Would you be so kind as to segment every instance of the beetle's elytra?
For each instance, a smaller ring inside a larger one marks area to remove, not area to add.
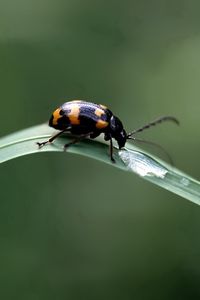
[[[60,135],[65,132],[69,132],[78,137],[72,141],[64,146],[64,149],[71,145],[76,143],[85,138],[89,137],[93,139],[103,133],[105,141],[110,141],[110,157],[112,162],[114,162],[113,153],[113,148],[112,139],[114,138],[117,142],[120,149],[124,147],[128,138],[134,140],[134,134],[164,121],[173,121],[178,124],[179,123],[177,119],[171,116],[164,116],[159,118],[132,132],[127,134],[120,119],[113,114],[106,106],[99,104],[88,102],[81,100],[75,100],[66,102],[54,111],[49,121],[49,126],[60,131],[48,140],[37,144],[41,147],[48,143],[52,142]]]

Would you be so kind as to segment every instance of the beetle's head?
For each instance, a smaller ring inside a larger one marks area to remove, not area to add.
[[[125,144],[127,139],[127,135],[125,130],[124,129],[122,122],[117,117],[113,115],[110,120],[110,132],[112,137],[117,141],[120,150]]]

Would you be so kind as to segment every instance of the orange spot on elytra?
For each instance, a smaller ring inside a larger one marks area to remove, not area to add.
[[[102,110],[103,109],[97,108],[95,111],[95,115],[99,117],[100,117],[104,114],[106,113]]]
[[[108,126],[108,122],[104,121],[100,119],[101,120],[98,120],[96,124],[96,128],[101,129],[106,128]]]
[[[108,108],[104,105],[100,104],[100,107],[104,109],[106,109]]]
[[[73,103],[74,104],[70,105],[70,109],[71,109],[70,113],[68,113],[68,117],[70,121],[70,122],[72,125],[76,125],[80,124],[79,115],[80,111],[79,106]]]
[[[60,117],[60,113],[61,109],[59,108],[57,109],[53,112],[53,125],[57,125],[58,124],[58,120]]]

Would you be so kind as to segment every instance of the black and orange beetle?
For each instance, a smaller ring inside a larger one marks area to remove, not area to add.
[[[128,139],[137,140],[134,136],[137,132],[141,132],[141,131],[164,121],[172,121],[179,124],[178,120],[171,116],[164,116],[157,119],[127,134],[120,119],[113,114],[106,106],[99,104],[88,102],[81,100],[75,100],[66,102],[54,111],[49,121],[49,126],[59,130],[59,132],[46,141],[36,143],[41,147],[48,143],[52,142],[60,135],[65,132],[70,132],[73,136],[77,136],[74,140],[69,143],[65,144],[64,150],[71,145],[76,143],[87,137],[94,139],[102,133],[104,134],[104,138],[106,141],[110,141],[110,157],[112,162],[115,162],[113,155],[113,146],[112,139],[114,138],[117,142],[120,149],[124,147]]]

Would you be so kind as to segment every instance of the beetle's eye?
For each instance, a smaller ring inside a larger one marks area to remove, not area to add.
[[[126,138],[126,134],[125,130],[122,130],[120,133],[123,138]]]

